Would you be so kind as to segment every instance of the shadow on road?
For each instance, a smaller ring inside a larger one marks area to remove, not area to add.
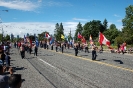
[[[98,61],[103,61],[107,59],[98,59],[100,60],[95,60]]]
[[[118,63],[122,64],[124,63],[120,60],[113,60],[116,62],[120,62]]]

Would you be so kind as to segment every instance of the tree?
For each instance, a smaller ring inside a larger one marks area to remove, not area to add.
[[[59,29],[59,25],[60,24],[56,23],[54,31],[54,33],[55,39],[57,36],[57,32]]]
[[[96,20],[92,20],[94,21],[87,22],[83,27],[84,29],[82,34],[84,35],[85,39],[89,39],[90,35],[92,36],[93,40],[94,40],[98,41],[95,39],[98,39],[99,32],[103,31],[101,32],[105,31],[103,30],[103,26],[101,22],[102,21]]]
[[[124,26],[122,30],[123,34],[123,39],[129,44],[133,44],[133,5],[128,5],[130,6],[126,8],[126,15],[124,19],[122,20],[123,26]]]
[[[55,29],[54,33],[55,31],[54,35],[57,41],[62,41],[61,36],[61,34],[64,35],[64,31],[63,24],[61,22],[59,26],[58,22],[55,27],[57,28]]]
[[[74,40],[78,41],[77,34],[78,36],[78,31],[81,35],[82,34],[83,28],[81,23],[79,22],[77,26],[77,27],[74,38],[76,38]]]
[[[4,38],[5,41],[9,41],[10,39],[10,35],[7,34]]]
[[[103,26],[106,31],[107,29],[108,25],[107,27],[108,23],[106,19],[103,21]]]
[[[115,24],[111,24],[109,28],[110,29],[107,29],[104,33],[107,39],[110,40],[111,43],[114,43],[115,42],[115,38],[119,35],[120,32],[119,31],[116,27]]]

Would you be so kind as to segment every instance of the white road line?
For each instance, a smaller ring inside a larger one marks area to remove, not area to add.
[[[43,62],[53,68],[57,68],[47,62],[43,60],[40,58],[38,59]]]

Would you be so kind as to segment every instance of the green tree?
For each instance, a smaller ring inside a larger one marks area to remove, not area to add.
[[[4,41],[9,41],[10,39],[10,35],[7,34],[4,38]]]
[[[77,26],[76,31],[74,37],[76,41],[80,40],[77,38],[78,34],[78,31],[81,35],[82,34],[83,28],[81,23],[79,22]]]
[[[126,9],[126,15],[124,19],[122,21],[124,27],[123,27],[122,31],[123,33],[123,37],[124,41],[125,41],[129,44],[133,44],[133,5],[129,5]]]
[[[56,23],[54,31],[54,36],[57,40],[57,31],[58,31],[60,26],[58,25],[60,24]]]
[[[109,28],[110,29],[108,29],[105,31],[104,32],[105,35],[108,40],[110,40],[111,44],[115,42],[115,38],[119,35],[120,32],[119,31],[116,27],[115,24],[111,24]]]
[[[93,40],[97,41],[99,33],[99,31],[102,32],[100,31],[104,31],[103,25],[102,25],[101,21],[97,20],[92,20],[94,21],[87,22],[83,27],[84,29],[82,34],[84,35],[85,39],[88,39],[89,41],[90,34],[92,36]]]
[[[107,27],[108,24],[108,21],[105,19],[103,22],[103,26],[106,31],[107,29],[108,25]]]
[[[72,38],[71,29],[68,35],[68,40],[69,42]]]
[[[61,34],[64,35],[64,31],[63,24],[61,22],[59,26],[58,22],[55,27],[56,27],[54,31],[55,32],[54,35],[57,41],[62,41],[61,36]]]
[[[38,40],[41,41],[46,40],[46,38],[45,34],[48,33],[49,35],[49,32],[45,31],[45,32],[40,33],[42,34],[38,34]]]

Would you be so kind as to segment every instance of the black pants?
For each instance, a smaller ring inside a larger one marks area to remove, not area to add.
[[[88,47],[85,47],[85,53],[88,52],[89,54]]]
[[[21,58],[23,59],[25,56],[25,51],[21,51],[20,54],[21,52]]]
[[[34,56],[37,56],[37,51],[35,51],[34,54]]]
[[[92,52],[92,60],[96,60],[96,55],[97,57],[96,52],[94,49]]]
[[[51,50],[53,50],[53,44],[51,47]]]
[[[58,48],[56,45],[56,51],[57,53],[57,48]]]
[[[64,47],[60,47],[62,48],[62,52],[63,54]]]

